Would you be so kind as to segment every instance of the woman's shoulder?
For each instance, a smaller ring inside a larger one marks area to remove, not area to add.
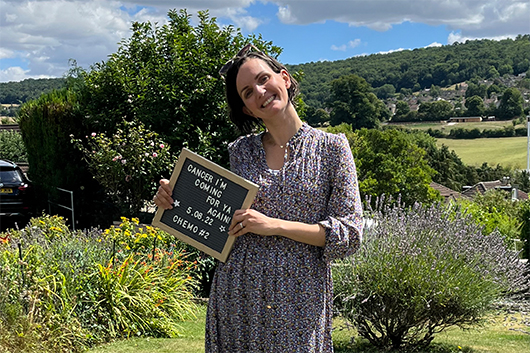
[[[244,150],[248,151],[253,149],[256,145],[257,139],[259,139],[259,134],[255,133],[251,134],[245,135],[244,136],[240,136],[235,140],[229,143],[228,145],[228,149],[230,153],[234,152],[235,151]]]
[[[328,148],[336,148],[340,149],[345,146],[349,146],[348,140],[343,133],[336,134],[327,132],[316,128],[310,127],[309,133],[313,136]]]

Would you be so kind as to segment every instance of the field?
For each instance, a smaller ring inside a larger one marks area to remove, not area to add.
[[[454,150],[464,163],[471,166],[480,166],[486,161],[490,167],[499,164],[505,167],[511,167],[517,169],[527,169],[527,137],[511,137],[509,138],[492,138],[466,139],[447,139],[441,138],[437,139],[437,146],[446,145],[450,150]],[[429,122],[411,123],[391,124],[394,126],[401,126],[410,129],[424,131],[430,128],[436,130],[441,130],[447,133],[453,129],[458,128],[486,130],[490,130],[501,129],[508,126],[513,126],[512,121],[489,121],[485,122],[454,123],[438,122]],[[517,127],[524,127],[520,123]]]
[[[471,166],[480,166],[486,161],[490,167],[499,164],[505,167],[512,167],[518,169],[525,169],[527,166],[527,137],[511,137],[509,138],[484,138],[467,140],[461,139],[437,139],[438,146],[446,145],[450,150],[454,150],[464,163]]]
[[[440,130],[447,133],[453,129],[458,128],[464,128],[469,130],[477,128],[482,131],[488,129],[486,130],[490,130],[501,129],[507,126],[513,126],[511,119],[506,121],[494,121],[474,122],[458,123],[436,122],[401,123],[391,124],[391,126],[399,126],[404,127],[409,129],[420,130],[426,130],[430,128],[436,130]],[[515,127],[523,127],[525,126],[520,124]]]

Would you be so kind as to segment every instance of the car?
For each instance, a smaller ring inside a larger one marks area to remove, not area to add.
[[[34,213],[34,188],[31,182],[26,176],[17,164],[8,160],[0,160],[0,218],[11,217],[25,219],[29,219]]]

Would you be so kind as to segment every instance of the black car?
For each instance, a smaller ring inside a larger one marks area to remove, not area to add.
[[[7,217],[28,218],[32,216],[34,211],[34,190],[30,180],[27,178],[18,165],[10,161],[4,160],[0,160],[0,217]]]

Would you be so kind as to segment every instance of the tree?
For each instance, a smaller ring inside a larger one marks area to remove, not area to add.
[[[466,114],[468,116],[481,116],[484,114],[485,110],[483,99],[480,97],[475,95],[467,99],[466,100],[465,105],[467,109]]]
[[[391,84],[384,84],[384,85],[375,89],[374,90],[375,95],[376,94],[378,98],[382,99],[386,99],[392,97],[396,92],[395,87]]]
[[[512,119],[516,117],[522,116],[524,112],[523,107],[523,97],[520,91],[516,88],[512,87],[507,89],[502,96],[500,104],[498,108],[497,116],[502,120],[507,120]]]
[[[149,22],[132,24],[132,37],[123,40],[117,52],[111,55],[108,61],[94,65],[91,72],[84,74],[86,85],[84,92],[88,121],[96,133],[103,132],[112,134],[123,119],[129,121],[140,120],[148,130],[158,133],[171,147],[175,155],[185,146],[223,166],[228,166],[227,144],[236,138],[235,130],[229,121],[225,103],[224,82],[218,73],[219,69],[228,60],[247,42],[254,42],[258,47],[274,56],[279,54],[281,49],[252,35],[247,38],[230,26],[221,29],[214,20],[210,19],[207,12],[198,12],[199,22],[195,27],[190,22],[190,17],[184,9],[178,12],[171,10],[168,14],[169,20],[167,24],[158,26]]]
[[[305,119],[308,124],[315,127],[322,126],[325,122],[329,121],[329,113],[325,110],[321,108],[316,109],[310,106],[308,106],[306,112],[306,119]]]
[[[425,102],[421,104],[418,110],[418,114],[420,115],[421,120],[429,121],[448,120],[453,113],[453,108],[452,104],[444,100],[432,102]]]
[[[356,163],[358,171],[359,187],[363,196],[379,196],[383,194],[396,199],[400,197],[404,203],[410,205],[416,202],[431,203],[440,199],[440,194],[429,186],[435,171],[427,163],[425,159],[425,151],[416,145],[406,133],[395,129],[390,129],[383,131],[372,129],[361,129],[353,132],[350,125],[345,124],[327,130],[334,133],[345,133],[348,138]]]
[[[380,121],[387,119],[390,114],[388,110],[384,105],[372,92],[371,86],[362,78],[356,75],[347,75],[331,82],[331,97],[329,101],[329,105],[331,109],[331,125],[334,126],[343,123],[351,124],[354,129],[367,128],[373,128],[379,126]]]
[[[394,114],[393,120],[398,121],[403,121],[405,120],[407,115],[410,111],[410,107],[407,102],[402,101],[398,101],[396,104],[396,108],[395,115]]]
[[[83,124],[83,112],[77,95],[69,90],[63,89],[41,95],[37,100],[29,101],[21,107],[19,124],[21,129],[23,140],[27,150],[28,162],[30,166],[28,173],[35,186],[37,209],[49,209],[48,201],[50,196],[55,200],[59,197],[57,188],[73,191],[76,227],[88,227],[99,224],[109,224],[112,220],[113,208],[107,203],[102,189],[93,178],[86,165],[82,160],[82,155],[70,142],[70,135],[84,136],[90,134]]]

